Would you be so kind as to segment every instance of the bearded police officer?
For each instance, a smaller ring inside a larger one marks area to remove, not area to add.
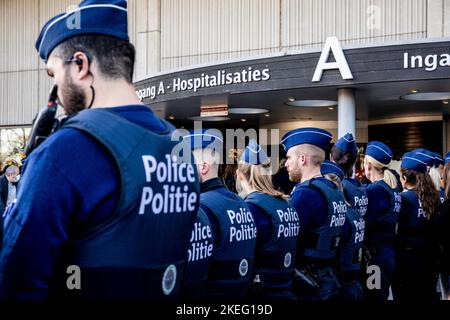
[[[363,247],[365,223],[361,213],[353,206],[347,202],[348,207],[347,209],[346,218],[343,229],[340,247],[338,249],[338,278],[340,286],[339,293],[339,298],[343,300],[362,300],[364,292],[361,283],[361,278],[360,276],[363,251]],[[341,182],[343,181],[345,174],[343,169],[337,164],[327,160],[322,163],[321,170],[322,175],[332,181],[342,190],[343,186]]]
[[[281,143],[287,153],[287,160],[286,165],[290,179],[298,183],[292,192],[290,199],[300,218],[300,231],[297,248],[297,257],[295,263],[296,269],[297,293],[300,299],[311,300],[325,300],[335,298],[338,291],[338,284],[334,267],[337,250],[345,221],[347,208],[343,195],[332,182],[322,177],[320,167],[325,158],[325,151],[329,146],[332,136],[329,132],[318,128],[300,128],[289,132],[283,136]]]
[[[207,298],[213,299],[224,298],[242,298],[246,296],[250,287],[256,239],[256,226],[251,213],[245,202],[235,194],[226,189],[224,185],[218,177],[218,168],[223,150],[223,141],[221,133],[217,130],[211,129],[207,130],[195,130],[184,136],[184,140],[191,144],[201,183],[200,188],[201,193],[200,200],[200,207],[206,214],[211,224],[214,246],[210,263],[206,288]]]
[[[53,293],[59,297],[70,290],[70,294],[88,298],[119,299],[176,298],[179,291],[188,242],[198,207],[198,182],[194,164],[180,164],[171,153],[173,144],[169,136],[173,127],[157,117],[136,96],[132,81],[135,51],[127,36],[127,2],[123,0],[85,0],[73,11],[53,17],[43,28],[36,44],[40,56],[46,63],[47,72],[58,87],[58,100],[68,117],[62,127],[31,153],[26,162],[16,204],[8,215],[0,261],[0,289],[2,297],[17,299],[45,299]],[[80,22],[79,28],[74,28],[71,22],[78,15]],[[67,281],[70,274],[77,280],[77,271],[82,283]]]
[[[297,239],[300,227],[298,213],[287,201],[288,197],[273,187],[270,171],[271,163],[269,158],[263,148],[252,139],[246,147],[238,164],[238,168],[236,172],[237,181],[241,183],[243,190],[246,195],[245,200],[251,211],[255,221],[258,232],[255,253],[253,298],[258,299],[283,300],[296,298],[291,290],[292,284],[293,265],[295,259]]]

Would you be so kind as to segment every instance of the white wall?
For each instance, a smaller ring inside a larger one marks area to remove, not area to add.
[[[321,47],[328,36],[336,36],[344,43],[368,43],[423,38],[427,36],[427,0],[225,0],[161,0],[161,70],[164,71],[183,66],[279,51]],[[431,10],[442,13],[442,7],[437,7],[429,1]],[[442,19],[435,22],[442,26]]]
[[[321,47],[326,37],[330,35],[337,35],[343,43],[360,43],[431,37],[450,36],[450,0],[161,0],[128,0],[130,37],[137,49],[136,78],[182,66],[287,50]],[[77,4],[80,0],[0,0],[0,126],[9,126],[30,124],[36,112],[45,105],[52,82],[47,76],[34,48],[34,43],[41,27],[51,17],[66,10],[71,5]],[[373,13],[367,11],[371,4],[380,14],[380,20],[374,19]]]

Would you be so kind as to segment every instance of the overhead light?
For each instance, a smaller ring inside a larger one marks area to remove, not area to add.
[[[418,93],[414,93],[401,96],[401,99],[407,100],[418,101],[430,101],[449,100],[450,98],[450,92],[422,92]]]
[[[328,107],[329,110],[334,110],[334,107]]]
[[[243,122],[246,122],[248,120],[244,118],[241,118],[242,123]]]
[[[447,100],[445,100],[441,102],[445,105],[448,105],[449,103],[449,101]]]
[[[419,91],[416,89],[411,89],[410,92],[412,93],[416,93]]]
[[[310,117],[298,117],[300,118],[294,117],[289,118],[292,120],[308,121],[312,120],[312,118]]]
[[[171,115],[168,117],[170,120],[174,120],[175,118],[175,116]]]
[[[195,116],[187,118],[194,121],[215,121],[213,122],[226,121],[231,119],[228,117],[218,116],[202,117],[198,116]]]
[[[259,114],[268,113],[269,111],[268,109],[260,108],[231,108],[227,111],[231,114]]]
[[[288,97],[288,101],[291,102],[295,101],[296,99],[293,97]]]
[[[266,113],[265,116],[266,117],[270,117],[270,113]]]
[[[337,105],[337,101],[329,100],[294,100],[296,101],[291,101],[285,103],[290,106],[301,107],[329,107]]]

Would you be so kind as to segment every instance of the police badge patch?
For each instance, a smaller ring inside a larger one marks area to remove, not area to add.
[[[239,272],[241,276],[245,276],[247,274],[248,270],[248,263],[246,259],[244,259],[240,262],[239,267]]]
[[[174,288],[176,283],[177,275],[177,271],[175,266],[173,265],[169,265],[166,269],[163,275],[162,280],[162,290],[165,295],[170,295]]]
[[[291,256],[291,253],[289,252],[287,253],[286,254],[284,258],[284,265],[287,269],[291,264],[292,258]]]

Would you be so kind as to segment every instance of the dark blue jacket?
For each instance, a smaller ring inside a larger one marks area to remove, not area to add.
[[[400,248],[415,248],[424,249],[426,244],[425,238],[426,234],[427,215],[423,210],[416,192],[413,190],[406,190],[400,194],[402,198],[402,208],[399,216],[397,238],[397,242]]]
[[[343,230],[341,245],[339,249],[339,260],[340,280],[342,285],[353,280],[357,280],[360,272],[363,254],[363,246],[365,230],[365,222],[359,211],[351,207],[349,207],[347,211],[345,224]]]
[[[64,264],[71,261],[81,261],[94,267],[95,254],[83,257],[81,248],[85,245],[90,248],[101,245],[100,241],[90,245],[86,235],[91,234],[94,239],[96,229],[104,240],[120,237],[120,241],[102,247],[103,256],[98,260],[100,266],[119,257],[126,265],[127,257],[132,256],[134,260],[125,267],[138,267],[136,260],[148,263],[149,268],[139,269],[144,271],[154,270],[152,264],[159,261],[164,267],[173,257],[176,266],[185,258],[189,235],[196,212],[187,212],[180,225],[175,226],[178,235],[167,244],[172,253],[163,255],[154,259],[150,256],[140,253],[150,245],[140,245],[141,238],[150,239],[154,225],[150,229],[144,228],[152,221],[162,228],[160,233],[173,217],[161,220],[157,217],[151,217],[150,206],[145,206],[144,214],[135,216],[143,221],[141,228],[133,243],[136,248],[128,246],[132,238],[127,230],[122,240],[120,229],[128,224],[133,226],[131,230],[139,229],[133,219],[117,209],[132,203],[139,206],[141,202],[143,187],[153,185],[145,183],[142,156],[138,159],[131,157],[129,162],[142,167],[137,177],[130,175],[135,169],[118,167],[116,159],[100,141],[85,131],[73,128],[65,128],[58,131],[50,137],[29,156],[25,164],[18,194],[18,200],[9,213],[5,229],[4,246],[0,256],[0,290],[4,297],[24,299],[41,299],[49,297],[49,289],[62,283],[58,275],[65,271]],[[149,132],[166,135],[173,129],[155,116],[146,106],[127,106],[108,109]],[[157,287],[152,294],[159,295],[162,291],[162,281],[164,277],[164,289],[170,289],[174,276],[173,268],[166,268],[166,275],[160,274]],[[142,281],[141,275],[146,274],[138,272],[127,281]],[[137,290],[127,297],[133,298],[143,292]],[[126,150],[135,140],[126,141]],[[183,273],[177,268],[177,279]],[[126,185],[121,199],[121,186]],[[196,189],[188,185],[188,191]],[[161,187],[155,187],[154,192],[159,191]],[[156,253],[160,253],[162,249],[156,248]],[[91,277],[82,277],[82,282]],[[157,150],[153,144],[150,150]],[[124,140],[119,136],[119,142]],[[162,240],[167,236],[162,234]],[[180,231],[187,226],[187,230]],[[136,194],[137,198],[131,200]]]
[[[370,251],[373,246],[394,246],[395,244],[396,227],[401,209],[401,198],[399,193],[388,186],[384,180],[378,180],[367,186],[366,190],[369,200],[367,213],[365,217],[366,223],[366,243]]]
[[[358,211],[360,215],[364,217],[367,211],[368,201],[367,194],[362,185],[359,181],[355,179],[346,178],[342,180],[342,184],[344,192],[345,197],[349,204]]]
[[[300,223],[301,229],[297,251],[296,265],[311,259],[316,260],[330,260],[336,258],[336,252],[342,233],[342,226],[344,225],[347,208],[343,194],[337,189],[333,183],[323,178],[312,179],[296,185],[291,195],[291,201],[297,211],[301,214],[307,207],[316,208],[308,211],[310,218],[311,213],[321,215],[318,224],[316,219],[305,228],[302,220],[302,215],[300,215]],[[310,191],[304,192],[305,189]]]
[[[184,273],[183,281],[182,296],[183,299],[193,300],[205,298],[206,291],[206,284],[210,262],[214,247],[213,242],[213,235],[211,225],[207,216],[203,210],[199,208],[189,242],[187,261]]]
[[[212,226],[214,241],[214,248],[210,264],[207,286],[207,297],[216,299],[222,297],[245,297],[251,284],[254,258],[254,252],[256,241],[256,227],[251,213],[245,202],[235,194],[226,189],[218,178],[214,178],[202,183],[202,189],[200,199],[201,207],[208,216]]]
[[[297,239],[300,227],[298,214],[294,208],[285,200],[273,196],[258,192],[253,192],[246,197],[245,201],[262,209],[272,224],[272,233],[270,238],[266,239],[265,243],[258,243],[255,253],[255,257],[254,274],[259,276],[264,288],[290,289],[292,284],[292,275],[294,264],[296,251]]]

